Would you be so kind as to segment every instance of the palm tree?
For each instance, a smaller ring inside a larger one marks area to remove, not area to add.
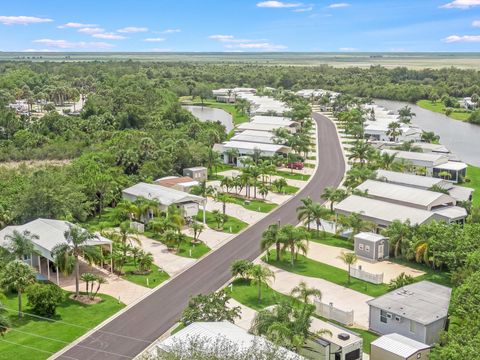
[[[138,262],[139,270],[143,272],[147,272],[151,270],[152,265],[154,264],[154,258],[152,253],[150,252],[146,252],[142,251],[138,259]]]
[[[303,313],[306,310],[309,304],[311,304],[310,298],[314,298],[320,301],[322,297],[322,293],[321,290],[314,288],[309,288],[305,282],[301,281],[297,286],[292,289],[290,295],[295,298],[302,302],[303,305],[302,310]]]
[[[96,279],[97,287],[94,294],[92,296],[92,300],[95,299],[95,298],[99,291],[101,286],[102,285],[107,283],[107,281],[104,277],[100,276],[96,276]],[[93,285],[92,286],[93,288]]]
[[[254,193],[254,198],[256,198],[257,190],[257,182],[260,175],[261,174],[259,168],[256,166],[250,166],[248,171],[249,171],[250,176],[253,181]]]
[[[234,182],[232,178],[227,176],[223,178],[222,178],[220,182],[220,184],[222,188],[225,187],[228,194],[229,190],[229,189],[234,187]]]
[[[334,210],[334,204],[339,202],[346,198],[348,194],[346,190],[333,187],[326,187],[321,197],[325,200],[330,202],[330,211],[333,212]]]
[[[197,242],[200,235],[203,231],[204,229],[204,225],[200,223],[193,221],[190,226],[193,232],[193,238],[194,242]]]
[[[305,255],[308,250],[308,244],[307,235],[303,228],[298,228],[290,224],[286,224],[280,228],[278,236],[280,241],[283,245],[282,252],[286,252],[287,249],[289,249],[291,254],[291,265],[294,266],[295,264],[295,260],[297,257],[298,251],[302,251]]]
[[[277,178],[279,179],[274,180],[272,184],[277,191],[278,193],[282,193],[283,190],[288,184],[284,177]]]
[[[217,229],[220,230],[228,218],[227,215],[222,213],[218,210],[213,210],[212,213],[214,219],[217,224]]]
[[[0,286],[13,289],[17,292],[18,304],[18,317],[21,318],[22,316],[22,295],[28,286],[33,284],[36,280],[35,272],[33,268],[29,265],[20,260],[13,260],[5,266],[4,270],[0,277]]]
[[[396,142],[397,142],[397,140],[398,136],[402,135],[403,132],[402,132],[400,123],[399,123],[395,121],[388,124],[388,130],[386,134],[390,137],[391,141]]]
[[[88,242],[96,237],[96,236],[81,228],[70,224],[69,229],[65,231],[64,235],[66,242],[65,244],[59,244],[54,247],[52,251],[55,263],[60,270],[67,274],[71,274],[75,271],[75,297],[79,297],[79,284],[80,274],[79,259],[81,255],[90,264],[101,258],[101,254],[96,247],[88,245]]]
[[[216,197],[216,201],[222,203],[222,212],[225,216],[226,212],[226,203],[230,201],[231,199],[231,197],[226,193],[220,192],[219,194],[217,191]]]
[[[268,187],[264,184],[260,184],[258,188],[258,191],[259,193],[265,201],[265,199],[269,192]]]
[[[382,235],[383,235],[389,238],[390,246],[393,246],[394,252],[394,257],[398,257],[399,255],[404,253],[405,249],[409,242],[411,238],[411,228],[409,220],[403,223],[398,220],[394,220],[387,228],[382,231]]]
[[[353,243],[354,236],[362,231],[370,231],[375,228],[375,224],[371,222],[362,219],[361,214],[357,213],[352,213],[347,216],[341,216],[338,218],[337,225],[339,225],[338,232],[351,230],[349,238]]]
[[[260,264],[256,264],[251,267],[248,271],[248,275],[250,278],[253,284],[257,284],[258,290],[258,301],[261,302],[262,296],[262,284],[267,284],[268,285],[275,276],[273,272],[267,267]]]
[[[280,226],[277,224],[272,224],[262,233],[261,248],[262,251],[267,251],[267,262],[269,258],[269,250],[271,246],[275,245],[276,249],[276,260],[277,262],[281,260],[281,242],[279,236],[279,232]]]
[[[410,123],[413,117],[417,115],[411,111],[413,110],[407,105],[402,108],[398,110],[398,117],[399,121],[406,124]]]
[[[324,207],[319,203],[314,203],[311,208],[311,212],[312,220],[314,220],[316,224],[317,236],[318,237],[319,237],[320,231],[320,226],[324,227],[323,226],[321,222],[322,219],[328,215],[329,215],[329,210]]]
[[[301,199],[301,203],[303,204],[296,208],[297,214],[297,219],[300,221],[306,221],[307,225],[307,229],[310,230],[310,224],[313,218],[312,212],[313,200],[310,197]]]
[[[358,160],[360,163],[360,167],[363,167],[366,161],[370,160],[376,153],[375,149],[368,143],[364,141],[357,141],[353,146],[353,147],[349,149],[350,153],[349,157],[348,155],[348,160]]]
[[[38,235],[33,234],[26,230],[22,232],[15,230],[11,234],[7,234],[5,237],[9,242],[7,248],[18,260],[22,260],[26,256],[30,256],[33,254],[38,254],[38,252],[33,245],[33,241],[39,239]]]
[[[381,154],[378,160],[380,167],[386,170],[392,170],[392,166],[395,162],[397,153],[390,154],[385,152]]]
[[[355,264],[358,260],[357,256],[352,252],[344,252],[342,251],[341,255],[337,257],[340,259],[347,265],[348,265],[348,282],[349,286],[351,282],[351,278],[350,271],[351,265]]]
[[[119,244],[119,243],[124,245],[123,250],[124,252],[124,256],[126,257],[127,248],[125,245],[131,245],[129,246],[137,245],[141,245],[141,242],[138,237],[138,233],[134,229],[130,227],[130,221],[125,221],[120,224],[119,228],[109,232],[105,232],[104,235],[115,243]]]
[[[96,275],[86,272],[88,273],[83,273],[80,278],[81,280],[85,282],[86,286],[86,293],[87,295],[90,294],[90,291],[94,292],[93,291],[93,286],[96,279],[97,278]],[[90,284],[91,285],[91,291],[90,289]]]

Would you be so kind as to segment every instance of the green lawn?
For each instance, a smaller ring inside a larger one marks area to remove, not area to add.
[[[439,101],[434,103],[432,101],[428,100],[418,100],[417,105],[425,109],[435,112],[445,114],[445,107],[443,103],[444,102]],[[455,109],[449,116],[450,117],[457,120],[465,121],[469,118],[470,114],[468,111],[459,109]]]
[[[119,226],[120,222],[118,221],[112,221],[112,217],[108,212],[109,207],[106,212],[105,209],[100,216],[93,217],[82,223],[80,225],[85,228],[92,232],[100,231],[105,228],[113,228]]]
[[[211,250],[206,244],[202,243],[197,244],[193,244],[190,242],[194,239],[187,236],[187,241],[179,246],[179,251],[174,253],[176,255],[189,258],[193,258],[198,259]],[[144,235],[156,241],[162,242],[159,234],[154,233],[150,231],[145,231]],[[203,219],[198,220],[203,222]]]
[[[464,183],[460,185],[468,187],[475,189],[474,193],[473,194],[473,204],[479,206],[480,206],[480,168],[478,167],[473,166],[469,165],[467,171],[467,179],[471,181],[467,182]]]
[[[247,204],[245,203],[245,199],[241,197],[238,197],[234,195],[230,195],[230,203],[234,203],[243,207],[248,210],[260,212],[267,213],[271,211],[279,205],[272,203],[257,199],[248,199],[249,203]]]
[[[422,263],[418,263],[399,258],[398,259],[390,258],[389,261],[393,262],[415,269],[425,272],[425,274],[415,278],[416,281],[426,280],[446,286],[451,287],[454,285],[451,282],[451,278],[450,273],[444,271],[434,270]]]
[[[273,174],[276,175],[281,176],[287,179],[298,180],[307,181],[310,177],[310,175],[305,174],[301,174],[293,172],[293,173],[289,171],[278,170]]]
[[[282,188],[282,194],[290,195],[291,194],[295,194],[299,189],[299,188],[294,186],[288,185]]]
[[[347,239],[341,237],[337,235],[326,232],[321,231],[318,237],[316,229],[311,229],[312,237],[308,240],[322,244],[331,246],[344,248],[350,250],[354,250],[354,246],[352,242]]]
[[[235,109],[235,105],[231,104],[221,103],[214,100],[208,100],[210,101],[205,101],[203,105],[206,106],[216,108],[222,109],[231,114],[233,118],[234,125],[237,125],[249,121],[248,115],[246,114],[242,114]],[[192,104],[194,105],[202,105],[202,104],[203,103],[199,102],[197,103]]]
[[[251,284],[249,280],[238,279],[232,282],[233,286],[227,286],[226,291],[232,298],[244,305],[258,311],[270,306],[278,304],[280,300],[292,301],[291,297],[280,293],[265,285],[262,286],[262,301],[258,301],[258,286]]]
[[[104,301],[93,305],[85,305],[69,299],[65,300],[57,309],[57,315],[52,319],[57,321],[44,320],[26,315],[19,321],[16,312],[7,311],[12,324],[13,328],[6,333],[4,339],[0,338],[0,359],[4,360],[19,359],[39,360],[46,359],[97,325],[123,308],[125,306],[110,296],[98,294]],[[17,310],[17,295],[9,294],[4,302],[5,308]],[[25,312],[29,311],[26,296],[24,296]],[[26,348],[20,345],[31,347]]]
[[[298,255],[298,259],[295,263],[294,267],[291,266],[290,261],[290,253],[288,252],[284,255],[282,260],[278,262],[274,260],[275,258],[275,251],[272,250],[269,264],[290,272],[305,276],[320,278],[365,294],[374,297],[382,295],[388,292],[388,285],[384,284],[372,284],[355,278],[351,278],[351,285],[348,284],[348,271],[310,259],[302,255]]]
[[[153,288],[159,285],[166,280],[169,279],[169,275],[165,271],[161,271],[154,263],[151,267],[151,273],[146,275],[138,275],[130,272],[137,270],[137,268],[131,260],[121,269],[125,274],[122,278],[142,286],[146,287]],[[146,283],[148,278],[148,284]]]
[[[248,224],[232,216],[228,216],[228,220],[223,224],[222,231],[230,233],[237,233],[239,232],[248,226]],[[206,222],[209,227],[217,230],[217,223],[215,220],[214,216],[211,212],[207,211],[206,214]],[[196,219],[198,221],[203,221],[203,210],[199,210]]]

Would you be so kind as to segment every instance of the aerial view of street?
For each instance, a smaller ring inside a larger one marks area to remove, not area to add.
[[[382,1],[192,1],[85,1],[79,4],[23,0],[2,4],[0,11],[0,360],[108,360],[125,359],[148,360],[371,360],[477,360],[480,305],[480,52],[480,0]]]

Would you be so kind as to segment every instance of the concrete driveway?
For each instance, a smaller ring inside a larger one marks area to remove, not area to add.
[[[196,259],[188,258],[176,255],[168,250],[166,246],[160,242],[149,238],[143,235],[139,235],[139,238],[142,244],[142,247],[145,251],[153,253],[154,261],[155,265],[162,269],[166,272],[171,276],[175,275],[183,270],[192,264],[195,263]]]
[[[248,224],[252,224],[265,217],[268,214],[260,212],[248,210],[242,206],[237,204],[231,203],[226,203],[226,215],[232,216],[245,222]],[[223,204],[210,198],[206,205],[207,211],[219,210],[221,213],[223,210]]]
[[[332,303],[335,307],[345,311],[354,311],[354,321],[355,325],[363,328],[368,329],[368,322],[369,308],[366,302],[374,298],[358,292],[335,284],[322,279],[303,276],[296,274],[265,264],[275,273],[275,280],[270,286],[277,291],[288,295],[294,287],[303,281],[310,287],[318,289],[322,291],[322,302],[327,303]]]
[[[235,236],[235,234],[225,233],[225,232],[214,230],[206,226],[198,238],[202,241],[209,247],[213,249],[221,245]],[[183,233],[188,236],[193,237],[193,233],[192,229],[188,228],[182,230],[182,234]]]
[[[384,283],[388,283],[393,279],[400,275],[403,272],[408,275],[415,277],[423,275],[424,272],[402,265],[388,261],[384,261],[375,263],[371,263],[364,260],[359,259],[355,265],[356,266],[361,265],[363,270],[367,271],[374,274],[384,274]],[[348,266],[344,264],[344,262],[338,258],[342,252],[351,252],[351,251],[337,247],[330,246],[310,241],[309,245],[308,258],[333,266],[343,269],[348,271]]]

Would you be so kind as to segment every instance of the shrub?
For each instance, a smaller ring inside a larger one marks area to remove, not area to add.
[[[28,287],[26,294],[27,294],[28,303],[32,309],[32,311],[38,315],[43,316],[50,317],[54,316],[56,311],[56,307],[64,300],[64,293],[61,288],[56,285],[52,284],[41,284],[37,283]]]
[[[468,119],[468,122],[475,124],[480,125],[480,110],[477,110],[472,112]]]

